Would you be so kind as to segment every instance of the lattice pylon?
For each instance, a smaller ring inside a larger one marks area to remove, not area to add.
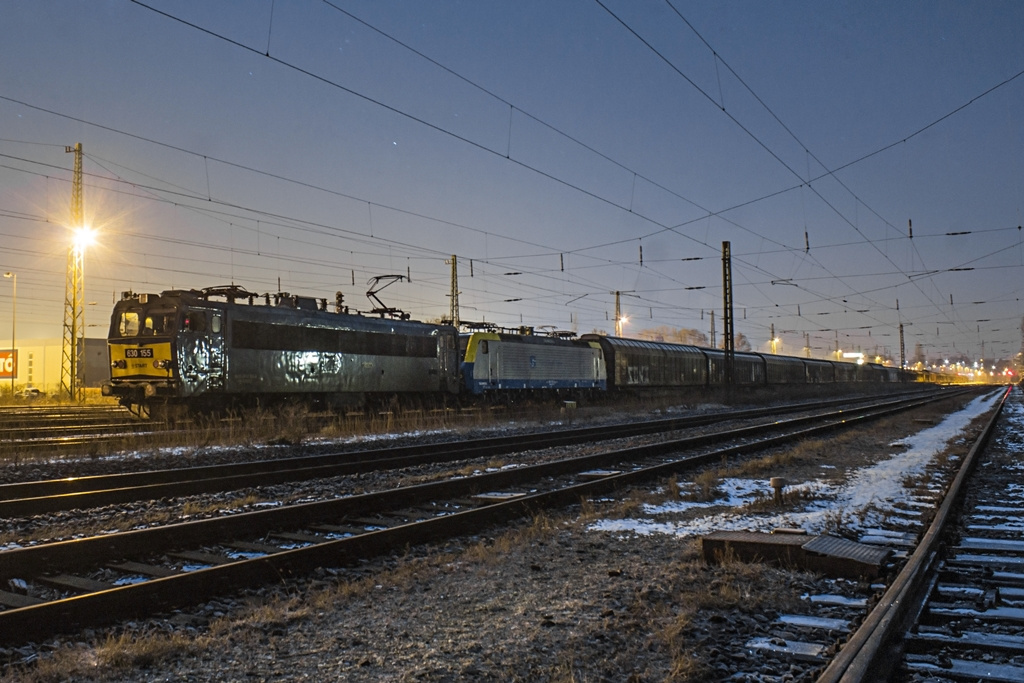
[[[84,346],[84,299],[83,246],[73,243],[68,252],[65,295],[60,394],[74,401],[81,401],[84,397],[84,388],[80,379],[82,351]],[[76,143],[73,147],[67,146],[64,151],[75,154],[72,184],[71,213],[71,225],[73,230],[80,230],[84,228],[84,219],[82,189],[82,143]]]

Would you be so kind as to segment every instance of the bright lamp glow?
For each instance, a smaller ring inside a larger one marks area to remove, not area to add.
[[[87,226],[83,226],[74,230],[72,242],[73,247],[78,251],[82,251],[87,247],[91,245],[95,242],[95,231],[91,228]]]

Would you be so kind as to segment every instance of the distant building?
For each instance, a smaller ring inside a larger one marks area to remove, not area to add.
[[[16,353],[12,355],[9,343],[0,348],[0,395],[10,393],[12,370],[14,374],[14,385],[15,391],[28,387],[35,387],[48,394],[58,393],[61,379],[63,340],[59,339],[41,339],[17,340]],[[109,378],[109,364],[106,339],[85,339],[79,374],[83,387],[99,387],[102,381]]]

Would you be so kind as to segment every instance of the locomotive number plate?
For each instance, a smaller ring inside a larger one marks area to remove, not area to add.
[[[125,358],[153,358],[153,348],[126,348],[124,351]]]

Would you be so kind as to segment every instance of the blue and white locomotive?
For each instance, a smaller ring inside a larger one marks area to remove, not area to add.
[[[463,353],[462,369],[463,389],[473,395],[495,395],[499,392],[538,391],[561,393],[604,391],[607,386],[606,366],[600,345],[593,341],[572,340],[531,334],[521,335],[492,332],[475,332],[462,337],[461,346]]]

